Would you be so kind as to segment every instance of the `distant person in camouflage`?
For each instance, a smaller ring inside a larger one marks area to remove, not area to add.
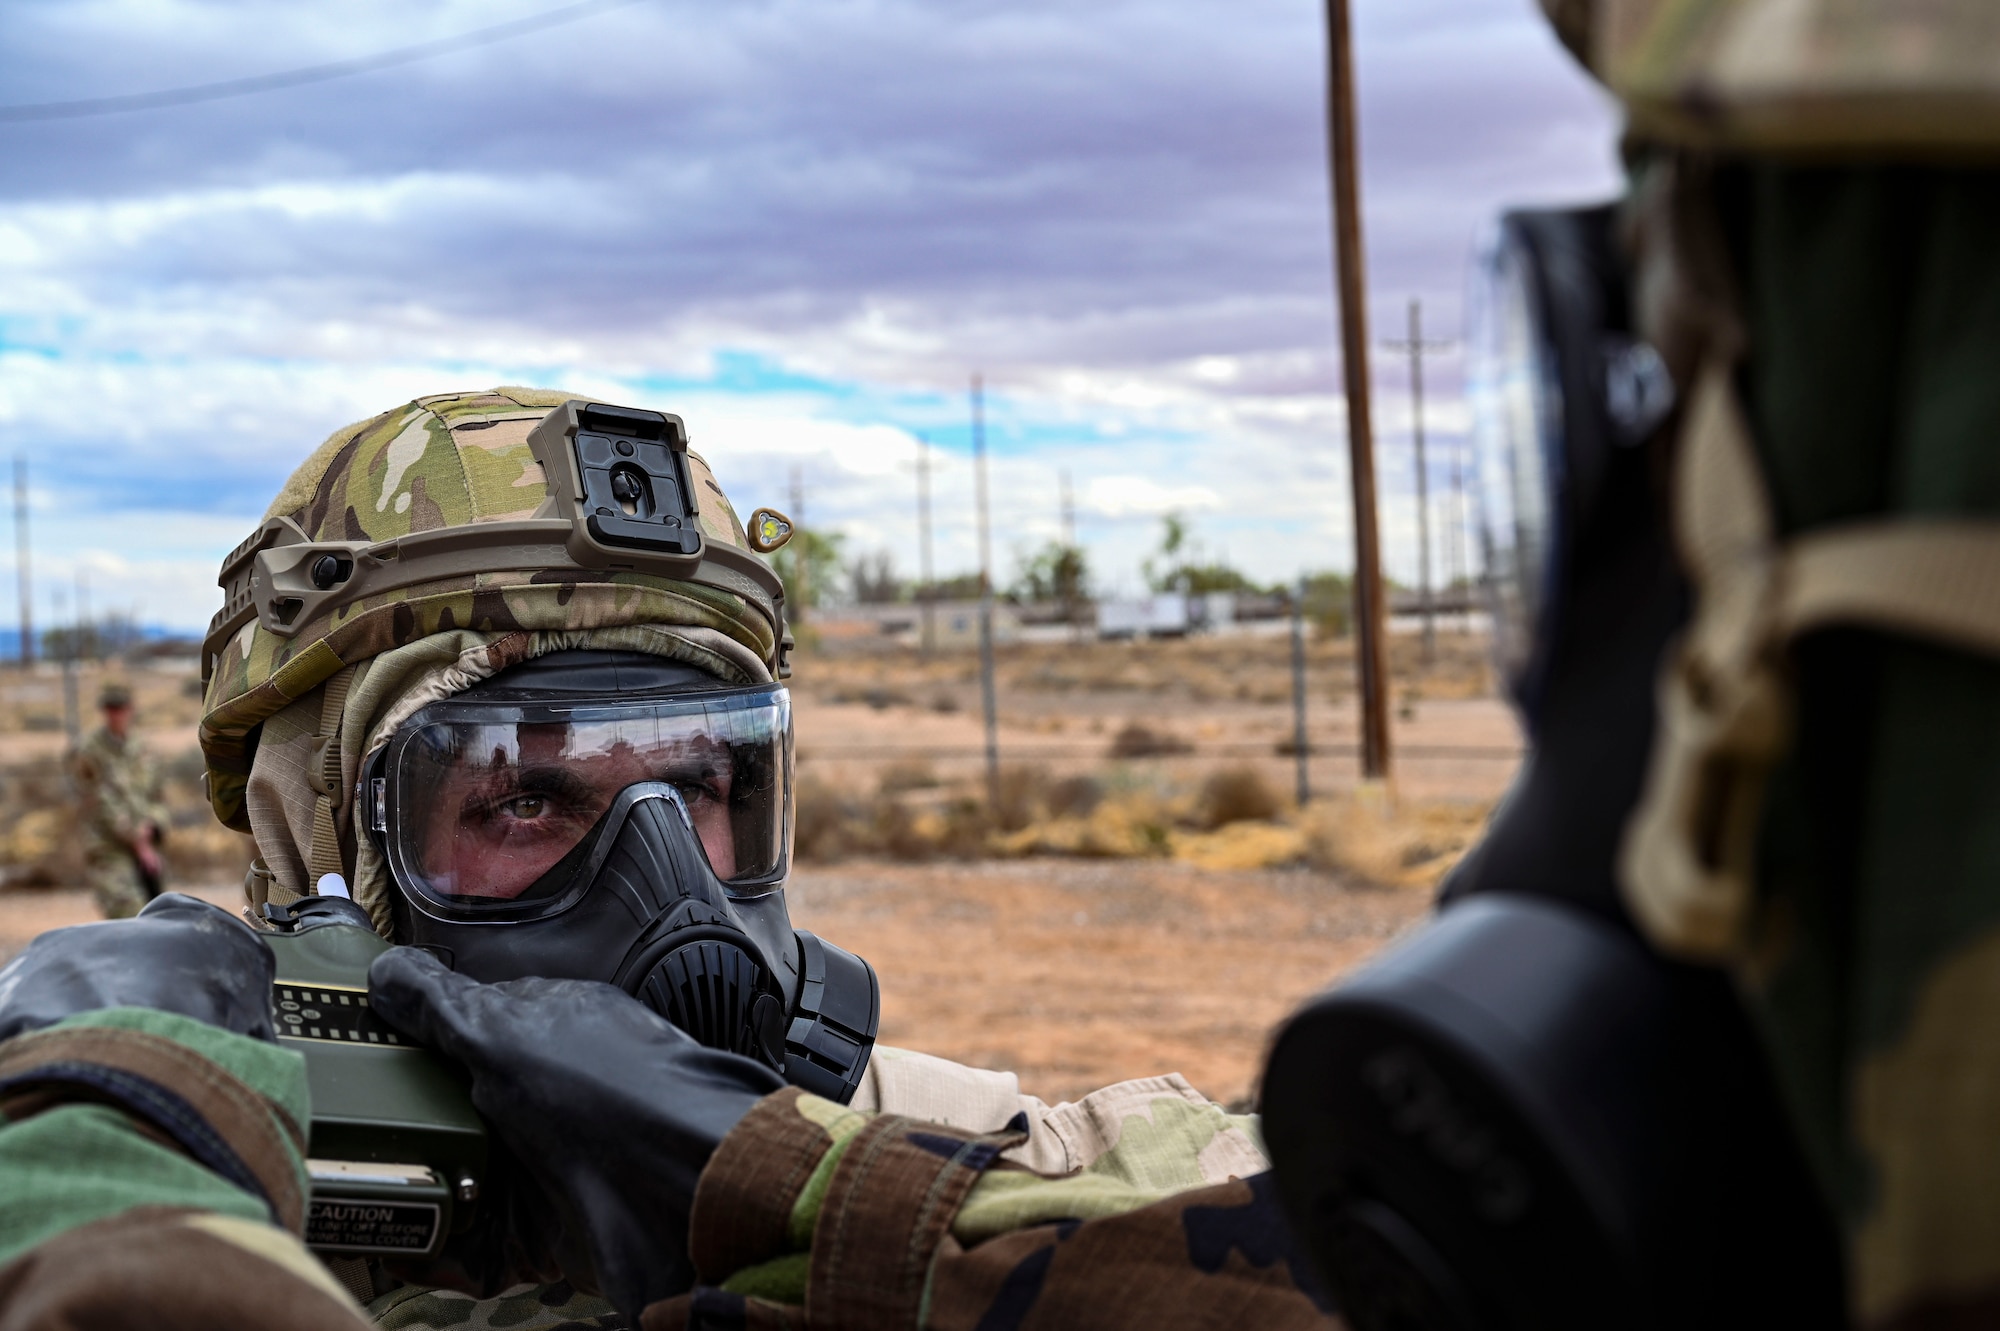
[[[158,774],[152,759],[132,732],[134,710],[131,692],[124,684],[106,684],[98,697],[103,723],[89,734],[70,755],[71,774],[82,804],[86,873],[97,903],[106,918],[131,917],[163,890],[165,878],[161,851],[168,816],[160,799]]]

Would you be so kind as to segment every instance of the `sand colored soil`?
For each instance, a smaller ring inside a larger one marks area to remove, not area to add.
[[[917,866],[865,862],[800,870],[790,894],[795,921],[870,959],[883,980],[883,1041],[1019,1073],[1025,1089],[1055,1101],[1125,1078],[1177,1070],[1218,1100],[1240,1100],[1251,1091],[1270,1030],[1298,1001],[1359,962],[1422,916],[1429,893],[1411,888],[1351,887],[1328,875],[1304,871],[1214,872],[1158,861],[1081,862],[1040,860]],[[96,918],[87,893],[73,889],[21,889],[0,894],[0,960],[12,955],[42,930]],[[233,909],[239,905],[238,888],[216,884],[197,894]]]
[[[1213,1098],[1232,1102],[1250,1094],[1272,1029],[1301,1000],[1362,961],[1423,916],[1430,898],[1427,890],[1348,886],[1332,876],[1306,871],[1215,872],[1159,861],[1088,862],[1039,860],[920,866],[860,863],[801,871],[791,892],[795,921],[872,960],[883,980],[883,1041],[1019,1074],[1025,1090],[1057,1101],[1121,1079],[1178,1070]]]

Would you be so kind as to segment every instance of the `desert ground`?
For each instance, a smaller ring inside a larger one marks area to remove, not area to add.
[[[1307,659],[1310,803],[1298,806],[1288,645],[1283,638],[1240,636],[1153,642],[1020,644],[1001,648],[997,667],[1000,806],[988,802],[976,658],[843,639],[832,624],[802,646],[792,683],[798,741],[798,862],[789,891],[794,921],[870,959],[883,980],[883,1041],[1019,1073],[1025,1089],[1056,1101],[1123,1078],[1177,1069],[1215,1099],[1248,1103],[1270,1030],[1301,999],[1366,959],[1424,916],[1437,881],[1472,839],[1518,763],[1519,738],[1508,709],[1493,697],[1478,640],[1445,632],[1429,665],[1411,635],[1392,640],[1394,772],[1388,784],[1359,781],[1351,646],[1344,639],[1312,644]],[[10,957],[41,931],[96,915],[78,880],[71,796],[63,775],[62,678],[47,666],[0,676],[0,958]],[[159,760],[174,824],[168,849],[177,885],[235,909],[249,841],[214,824],[199,795],[198,690],[191,662],[84,668],[77,684],[87,721],[99,681],[114,674],[137,690],[142,738]]]

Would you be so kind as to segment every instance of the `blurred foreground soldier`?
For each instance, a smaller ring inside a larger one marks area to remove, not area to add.
[[[338,907],[396,943],[368,972],[373,1013],[462,1068],[500,1156],[479,1181],[476,1218],[432,1259],[391,1263],[327,1253],[303,1273],[297,1193],[308,1187],[300,1137],[256,1137],[163,1063],[159,1083],[207,1119],[202,1169],[268,1200],[276,1228],[230,1227],[231,1240],[270,1259],[254,1275],[271,1315],[208,1325],[290,1326],[315,1310],[327,1269],[378,1326],[403,1327],[705,1326],[1327,1325],[1326,1313],[1299,1284],[1255,1131],[1172,1076],[1128,1082],[1055,1107],[1021,1094],[1015,1078],[875,1045],[879,992],[868,963],[791,925],[782,891],[790,868],[792,746],[782,586],[755,552],[782,545],[790,524],[764,509],[744,529],[674,416],[514,388],[424,398],[337,433],[294,476],[260,528],[224,562],[225,605],[203,646],[209,686],[201,736],[216,815],[255,836],[249,915],[279,925]],[[74,1325],[176,1303],[189,1272],[146,1263],[152,1232],[108,1217],[114,1204],[222,1209],[205,1175],[147,1189],[108,1187],[105,1207],[0,1243],[0,1327],[11,1305],[56,1308]],[[0,976],[0,1037],[12,1003],[49,1021],[117,1004],[173,1007],[166,997],[88,983],[94,948],[145,950],[157,905],[128,931],[47,935]],[[143,1012],[148,1032],[209,1059],[220,1099],[303,1124],[295,1055]],[[0,1046],[0,1089],[63,1082],[36,1104],[96,1097],[99,1118],[146,1117],[152,1093],[125,1094],[127,1065],[53,1044],[64,1080],[22,1041]],[[83,1157],[52,1121],[31,1144],[33,1120],[0,1128],[0,1194],[36,1203],[78,1186]],[[100,1294],[55,1258],[87,1248],[91,1224],[121,1224],[122,1295]],[[240,948],[176,935],[154,948],[188,971]],[[204,982],[234,1002],[254,983],[239,966]],[[9,1158],[73,1163],[9,1176]]]
[[[105,684],[98,699],[104,721],[70,755],[72,776],[83,805],[86,872],[98,906],[106,918],[130,917],[163,890],[164,868],[160,851],[168,816],[160,800],[158,773],[149,755],[131,731],[134,712],[131,691],[120,683]]]
[[[1989,1326],[2000,1322],[2000,374],[2000,24],[1983,4],[1561,0],[1550,5],[1562,37],[1625,104],[1630,191],[1615,207],[1509,215],[1482,268],[1481,475],[1501,659],[1534,741],[1532,758],[1430,930],[1297,1018],[1278,1043],[1265,1085],[1267,1135],[1288,1200],[1350,1319],[1364,1326]]]

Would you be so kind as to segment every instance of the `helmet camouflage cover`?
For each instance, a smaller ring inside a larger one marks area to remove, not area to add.
[[[398,550],[451,545],[425,533],[479,537],[481,526],[549,517],[553,500],[528,435],[573,394],[512,387],[424,397],[336,432],[295,472],[267,512],[264,527],[225,561],[222,585],[255,586],[248,561],[274,544],[341,543],[353,561],[405,574],[401,582],[339,600],[304,610],[296,626],[278,622],[241,589],[230,595],[204,643],[205,700],[200,732],[212,809],[232,829],[252,831],[246,792],[266,721],[309,698],[337,693],[327,714],[334,717],[371,666],[437,642],[430,664],[477,659],[468,679],[462,670],[455,687],[541,652],[579,646],[634,647],[684,659],[729,682],[749,683],[786,674],[782,590],[755,557],[732,507],[702,458],[686,452],[687,482],[705,553],[699,569],[677,577],[625,567],[585,568],[564,557],[560,540],[538,557],[529,544],[440,562],[433,578],[411,556],[395,571]],[[314,786],[340,806],[365,737],[351,723],[339,746],[345,759]],[[387,696],[374,703],[365,732],[387,711],[404,712]],[[376,693],[407,691],[384,681]],[[337,731],[336,720],[305,728]]]
[[[1633,131],[1645,138],[1712,150],[1869,154],[1911,150],[1989,155],[2000,146],[2000,24],[1985,0],[1540,0],[1560,39],[1624,104]]]

